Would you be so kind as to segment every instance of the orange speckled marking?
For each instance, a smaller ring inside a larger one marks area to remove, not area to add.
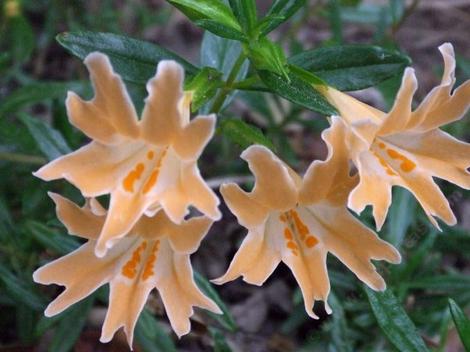
[[[145,168],[143,163],[138,163],[134,169],[130,171],[123,181],[123,186],[125,190],[129,192],[133,192],[134,188],[134,183],[141,177],[143,172]]]
[[[284,231],[284,236],[286,239],[287,240],[291,240],[293,239],[293,235],[289,228],[285,228]]]
[[[374,152],[374,154],[382,166],[385,170],[387,174],[391,176],[395,176],[397,175],[390,167],[385,161],[386,160],[383,160],[381,156]]]
[[[383,149],[387,146],[382,142],[381,142],[377,145],[379,145],[379,148]]]
[[[153,269],[155,262],[157,258],[157,253],[159,249],[159,240],[157,240],[152,248],[151,254],[150,255],[147,260],[142,276],[142,278],[144,281],[155,274],[155,273]]]
[[[287,248],[294,250],[297,250],[298,248],[298,247],[296,243],[292,241],[288,241],[287,244]]]
[[[166,155],[168,149],[164,149],[160,157],[157,162],[155,167],[146,182],[143,188],[143,192],[144,194],[148,193],[157,182],[163,160]]]
[[[152,151],[148,151],[147,154],[147,158],[150,160],[152,160],[154,156],[154,152]]]
[[[416,164],[412,161],[400,153],[392,149],[387,149],[387,153],[392,159],[396,159],[401,161],[400,167],[402,171],[407,172],[411,172],[416,166]]]
[[[305,243],[308,248],[312,248],[313,247],[319,242],[316,237],[310,235],[306,238]]]
[[[296,242],[294,235],[295,234],[299,235],[300,245],[303,243],[308,248],[312,248],[318,244],[319,240],[309,232],[309,230],[305,223],[301,219],[297,211],[292,209],[287,212],[280,215],[279,218],[282,222],[286,223],[286,227],[284,229],[284,237],[286,241],[286,247],[290,250],[293,255],[297,256],[298,254],[299,246]]]
[[[144,241],[140,246],[135,249],[132,255],[131,259],[129,259],[123,267],[121,272],[123,276],[127,277],[127,278],[131,279],[135,278],[135,277],[137,273],[137,267],[141,260],[141,252],[145,250],[147,243]]]

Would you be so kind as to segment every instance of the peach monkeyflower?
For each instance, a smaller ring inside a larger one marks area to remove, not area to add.
[[[160,61],[156,74],[147,84],[148,94],[141,120],[138,120],[135,109],[120,77],[114,71],[106,55],[99,53],[90,53],[84,61],[90,72],[96,95],[91,101],[84,101],[70,91],[66,103],[70,122],[92,139],[90,143],[75,152],[61,157],[42,167],[34,174],[46,181],[64,178],[76,186],[85,197],[94,197],[111,193],[109,212],[101,233],[97,240],[96,255],[103,256],[112,245],[129,231],[143,214],[150,216],[161,208],[173,222],[180,223],[188,212],[188,206],[192,205],[211,219],[218,220],[221,215],[218,208],[219,200],[202,178],[196,163],[203,149],[213,135],[215,126],[215,115],[197,117],[190,121],[190,93],[183,94],[182,87],[184,73],[182,67],[174,61]]]
[[[129,344],[132,348],[133,334],[138,317],[144,306],[148,296],[153,289],[157,287],[172,327],[179,337],[190,332],[190,317],[193,313],[193,306],[198,306],[219,314],[220,310],[216,304],[202,293],[195,284],[189,256],[196,251],[213,222],[207,217],[195,217],[180,224],[173,223],[162,210],[153,217],[142,216],[126,237],[121,239],[103,258],[95,257],[94,248],[105,222],[106,212],[96,200],[90,199],[82,209],[67,199],[55,194],[49,193],[55,203],[58,217],[72,235],[83,237],[87,242],[73,252],[50,263],[36,270],[33,275],[34,281],[43,284],[56,284],[65,286],[65,290],[46,308],[45,315],[49,317],[58,314],[73,304],[87,296],[106,283],[110,284],[109,306],[102,329],[101,342],[109,342],[119,328],[123,327]]]
[[[455,64],[454,51],[451,44],[447,43],[439,47],[444,59],[444,71],[441,83],[431,91],[420,105],[413,111],[412,102],[417,86],[414,70],[410,68],[405,69],[403,80],[394,105],[389,113],[382,112],[330,87],[324,90],[325,97],[337,108],[344,123],[350,127],[349,140],[350,156],[358,170],[360,181],[348,198],[348,207],[359,213],[368,205],[372,205],[377,229],[381,228],[385,220],[391,201],[391,188],[396,185],[408,189],[416,198],[423,208],[430,221],[439,229],[435,216],[450,225],[455,225],[456,219],[447,200],[434,181],[433,177],[444,179],[466,189],[470,189],[470,174],[467,169],[470,165],[470,145],[460,141],[438,128],[444,125],[462,118],[470,105],[470,79],[452,92],[455,81]]]
[[[357,182],[357,177],[349,177],[349,166],[346,146],[344,142],[344,127],[338,118],[333,118],[333,126],[322,134],[328,146],[329,153],[326,161],[317,161],[311,164],[303,179],[278,158],[268,149],[259,145],[251,146],[242,153],[241,157],[246,160],[256,179],[255,186],[249,194],[235,184],[225,184],[221,186],[221,192],[226,203],[230,209],[237,217],[239,223],[248,229],[248,234],[224,275],[213,282],[220,284],[233,280],[240,276],[248,283],[262,285],[281,261],[291,269],[301,289],[306,312],[313,318],[317,318],[313,310],[315,300],[324,300],[327,313],[332,313],[327,303],[330,286],[326,263],[327,252],[331,252],[337,257],[364,282],[374,290],[384,290],[386,285],[372,263],[371,259],[399,263],[401,259],[399,252],[391,245],[383,241],[371,230],[359,222],[347,209],[345,204],[350,190]]]

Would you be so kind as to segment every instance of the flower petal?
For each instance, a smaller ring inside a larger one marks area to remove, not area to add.
[[[248,283],[261,286],[277,267],[281,260],[281,256],[275,236],[279,236],[282,240],[282,229],[280,228],[276,231],[269,230],[266,225],[262,225],[257,228],[250,230],[240,246],[227,271],[222,277],[212,280],[215,284],[222,284],[234,280],[240,276],[243,276],[243,280]]]
[[[67,109],[70,121],[74,126],[81,130],[89,137],[103,143],[110,144],[120,140],[120,136],[135,138],[139,135],[138,121],[135,109],[131,100],[120,77],[115,73],[107,56],[97,52],[88,55],[84,61],[90,73],[96,96],[90,101],[84,101],[78,97],[75,93],[69,92],[66,102]]]
[[[141,121],[142,137],[150,143],[157,145],[169,145],[180,132],[183,123],[179,108],[179,103],[183,97],[182,85],[184,78],[184,72],[182,67],[174,61],[168,61],[164,60],[159,62],[156,74],[147,84],[147,90],[149,94],[146,99]]]
[[[412,154],[421,168],[427,170],[433,175],[451,182],[465,189],[470,189],[470,174],[467,170],[470,165],[470,144],[462,142],[443,131],[439,129],[435,129],[430,131],[422,133],[402,133],[387,137],[387,140],[396,146]]]
[[[119,279],[111,281],[110,286],[109,306],[103,326],[100,341],[104,343],[110,342],[115,333],[120,327],[124,327],[124,331],[126,335],[129,346],[132,350],[134,331],[138,318],[144,307],[150,292],[155,286],[151,283],[143,283],[140,281],[124,282]]]
[[[194,282],[192,269],[190,264],[189,255],[175,253],[171,251],[170,246],[166,241],[162,241],[159,255],[156,265],[156,286],[161,296],[164,306],[172,327],[179,338],[190,331],[190,322],[189,318],[193,315],[193,306],[204,308],[218,314],[222,313],[218,306],[201,292]]]
[[[269,209],[283,210],[287,210],[295,206],[297,199],[297,191],[295,182],[289,173],[288,169],[283,162],[266,147],[259,145],[254,145],[249,147],[241,154],[241,158],[247,161],[250,169],[256,178],[255,186],[252,191],[250,197]]]
[[[470,107],[470,79],[464,83],[451,94],[453,86],[455,82],[455,57],[453,48],[450,43],[446,43],[438,47],[444,59],[444,71],[441,84],[433,89],[426,97],[413,114],[413,130],[416,132],[425,132],[460,119]]]
[[[173,142],[173,148],[180,158],[186,161],[193,161],[199,158],[204,148],[212,137],[215,131],[216,115],[210,115],[208,116],[199,116],[194,119],[187,125],[183,128],[177,137]]]
[[[47,264],[33,272],[33,278],[35,282],[43,284],[57,284],[67,287],[54,301],[50,303],[44,314],[49,317],[58,314],[67,308],[90,294],[109,280],[113,274],[115,269],[113,263],[116,256],[111,256],[104,258],[98,258],[93,254],[94,241],[89,241],[76,250],[67,255]],[[122,251],[122,248],[116,248],[115,253]]]
[[[367,205],[372,205],[373,209],[373,215],[377,230],[381,229],[385,221],[392,198],[391,190],[393,182],[385,169],[381,166],[379,161],[369,152],[363,152],[354,160],[360,176],[360,180],[358,184],[351,192],[348,199],[348,207],[359,214],[362,212]]]
[[[192,205],[205,215],[215,221],[219,220],[221,216],[218,206],[220,202],[218,198],[205,182],[201,175],[195,162],[192,162],[182,165],[180,173],[180,180],[171,187],[167,188],[165,192],[161,196],[160,200],[162,207],[166,213],[173,222],[180,223],[188,213],[188,207]]]
[[[318,205],[320,206],[308,207],[315,221],[308,224],[312,229],[320,238],[327,250],[331,252],[351,270],[355,273],[357,277],[373,289],[378,290],[385,290],[385,282],[377,272],[370,260],[384,260],[391,263],[397,264],[401,262],[401,257],[399,253],[393,246],[382,240],[371,230],[366,227],[349,213],[345,208]]]
[[[123,191],[119,190],[112,193],[109,209],[107,216],[99,237],[96,243],[95,253],[98,257],[102,257],[106,254],[107,250],[113,246],[117,240],[127,235],[144,213],[146,207],[148,207],[150,200],[143,197],[133,195]]]
[[[406,68],[402,80],[401,86],[397,94],[394,105],[389,113],[385,117],[378,133],[380,135],[384,136],[405,130],[408,126],[412,113],[412,105],[413,97],[417,89],[418,85],[414,70],[411,68]]]
[[[247,228],[252,228],[260,225],[266,221],[269,209],[252,199],[252,194],[244,191],[236,184],[231,183],[229,184],[224,184],[220,187],[220,191],[223,196],[225,202],[231,211],[237,218],[239,224]]]
[[[302,186],[299,195],[299,203],[306,205],[312,204],[326,199],[336,205],[344,204],[352,188],[357,182],[357,177],[349,177],[349,160],[348,149],[346,145],[346,127],[339,117],[332,117],[332,126],[321,134],[328,148],[328,154],[325,161],[314,161],[309,167],[304,177]]]
[[[100,233],[105,220],[104,216],[98,216],[93,213],[90,208],[86,206],[81,208],[71,201],[55,193],[49,192],[48,195],[52,198],[56,205],[56,210],[57,216],[67,229],[69,234],[82,237],[88,239],[96,240]]]
[[[82,193],[86,197],[94,197],[109,193],[113,191],[118,183],[133,166],[133,156],[142,147],[140,143],[123,144],[110,147],[97,142],[92,142],[74,152],[58,158],[47,164],[34,173],[35,176],[47,181],[64,178],[76,186]]]

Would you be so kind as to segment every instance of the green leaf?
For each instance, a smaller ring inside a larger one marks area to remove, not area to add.
[[[74,304],[74,305],[61,314],[62,315],[55,331],[51,342],[48,347],[48,351],[53,352],[66,352],[71,350],[80,336],[81,333],[84,327],[90,311],[95,300],[96,295],[92,295],[79,302]]]
[[[428,351],[424,343],[415,326],[399,303],[390,289],[383,292],[376,292],[365,286],[364,287],[365,291],[369,300],[370,305],[380,327],[387,338],[400,352],[421,352]]]
[[[270,32],[276,28],[288,19],[302,7],[306,4],[306,0],[275,0],[268,11],[265,18],[260,23],[259,29],[262,35],[264,35]]]
[[[240,32],[241,28],[237,20],[231,11],[229,7],[219,0],[200,0],[196,1],[190,0],[166,0],[179,9],[190,19],[195,22],[202,20],[211,20],[232,29]]]
[[[244,149],[248,147],[253,144],[260,144],[265,146],[272,150],[275,150],[275,148],[271,141],[263,134],[261,130],[256,127],[249,124],[239,119],[231,118],[225,118],[220,120],[219,131],[235,143]]]
[[[6,34],[2,33],[5,37],[10,39],[8,42],[11,55],[14,60],[14,64],[20,64],[28,60],[30,57],[34,48],[35,44],[34,32],[30,24],[25,17],[21,15],[11,17],[6,20],[7,30]]]
[[[470,276],[463,274],[450,274],[446,275],[434,275],[427,277],[416,278],[412,281],[404,283],[403,284],[410,288],[419,289],[426,289],[447,294],[451,292],[460,292],[458,291],[466,292],[470,291]]]
[[[450,311],[455,325],[459,334],[461,340],[466,350],[466,351],[470,351],[470,320],[465,315],[463,311],[457,304],[455,301],[449,298],[448,301]]]
[[[218,37],[218,36],[206,31],[204,35],[201,47],[201,66],[205,66],[214,68],[223,74],[223,79],[227,80],[231,70],[243,51],[240,43],[236,41]],[[248,60],[245,60],[235,78],[237,80],[242,80],[248,72],[249,64]],[[225,100],[225,102],[222,109],[227,106],[234,97],[237,91],[232,91]],[[212,101],[201,108],[201,113],[208,114],[212,103]]]
[[[7,267],[0,263],[0,281],[3,285],[2,291],[6,293],[10,298],[19,304],[25,305],[36,311],[41,311],[45,308],[45,303],[42,297],[38,295],[30,285],[31,281],[26,282],[22,280],[17,276],[10,271]]]
[[[34,337],[34,327],[36,318],[35,314],[36,312],[29,307],[25,305],[16,305],[16,323],[17,331],[19,338],[22,343],[26,345],[31,344]]]
[[[148,309],[144,308],[138,320],[135,331],[136,340],[144,352],[171,352],[176,351],[175,344],[168,334],[164,330],[159,322],[154,317]]]
[[[336,109],[318,92],[314,89],[312,85],[299,78],[293,73],[289,73],[290,82],[281,76],[265,70],[258,71],[260,77],[269,90],[290,101],[303,107],[320,113],[329,116],[337,114]]]
[[[176,54],[168,50],[151,43],[137,40],[129,37],[108,33],[78,31],[76,32],[67,32],[57,35],[57,41],[74,55],[83,60],[91,52],[98,51],[108,55],[115,71],[125,80],[131,82],[145,84],[155,73],[158,62],[162,60],[174,60],[181,64],[185,70],[187,75],[195,75],[199,69]]]
[[[3,100],[0,103],[0,116],[18,111],[27,106],[41,102],[59,98],[65,98],[66,94],[68,90],[82,90],[84,86],[82,82],[70,82],[66,83],[60,82],[40,82],[34,83],[22,87],[14,91]]]
[[[250,42],[249,49],[249,54],[250,58],[254,65],[258,70],[266,70],[271,71],[279,75],[284,76],[285,80],[289,80],[286,66],[287,62],[282,49],[279,45],[275,43],[264,37],[259,40]]]
[[[224,327],[230,331],[235,332],[238,328],[238,327],[233,317],[227,307],[209,281],[200,274],[198,272],[194,272],[194,278],[197,285],[202,291],[206,295],[211,299],[218,305],[221,310],[223,314],[221,315],[210,312],[207,312],[212,318],[220,323]]]
[[[255,27],[257,23],[257,13],[256,4],[254,0],[229,0],[230,5],[232,10],[241,26],[244,31],[250,35]]]
[[[243,33],[239,31],[233,29],[213,20],[207,19],[196,20],[195,24],[202,28],[207,30],[220,37],[240,41],[247,41],[247,39]]]
[[[344,309],[341,302],[335,294],[331,293],[328,300],[330,304],[333,311],[332,318],[332,324],[330,332],[332,339],[332,343],[336,351],[341,352],[353,352],[353,347],[351,343],[350,332],[347,323],[347,319],[345,315]]]
[[[76,239],[68,235],[64,235],[64,234],[51,228],[44,224],[31,220],[26,223],[26,231],[28,231],[33,238],[43,245],[43,247],[54,251],[58,254],[64,255],[69,253],[78,248],[80,244]]]
[[[212,336],[214,343],[214,347],[213,351],[216,352],[232,352],[232,350],[226,341],[224,334],[219,330],[214,328],[209,328],[210,332]]]
[[[405,67],[409,65],[411,61],[407,56],[397,52],[384,49],[376,46],[364,45],[345,45],[331,47],[321,48],[303,52],[293,56],[288,59],[289,63],[299,66],[308,71],[313,73],[325,81],[330,85],[342,91],[350,91],[362,89],[375,85],[389,78],[402,73]]]
[[[38,147],[49,160],[53,160],[63,155],[71,152],[71,150],[61,133],[53,128],[48,124],[37,117],[35,118],[23,114],[20,118],[23,123],[25,124],[38,146]]]
[[[402,188],[394,189],[393,199],[394,201],[390,209],[389,218],[387,222],[387,234],[386,238],[394,247],[400,248],[405,238],[407,232],[415,219],[416,202],[410,192]]]
[[[185,85],[185,91],[192,91],[193,93],[191,105],[191,109],[193,112],[198,111],[200,107],[206,103],[216,95],[217,89],[221,87],[224,83],[221,79],[222,73],[215,69],[210,67],[204,67],[201,71],[188,82]]]

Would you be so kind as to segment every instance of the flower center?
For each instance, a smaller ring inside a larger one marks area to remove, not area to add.
[[[156,240],[151,248],[148,246],[147,241],[143,241],[133,252],[131,257],[124,265],[121,270],[121,274],[130,279],[134,279],[140,271],[143,282],[149,278],[154,275],[154,267],[157,257],[158,249],[159,251],[160,241]],[[145,256],[145,252],[147,252]]]
[[[412,171],[416,168],[416,163],[411,160],[396,150],[388,146],[380,141],[372,144],[377,147],[371,150],[389,176],[397,176],[397,174],[394,170],[400,169],[403,172],[408,173]],[[398,167],[393,168],[393,163],[398,163]],[[384,159],[389,159],[388,162]]]
[[[308,226],[304,223],[296,210],[292,209],[288,211],[283,213],[282,212],[279,218],[284,225],[284,234],[283,232],[286,247],[295,255],[297,256],[299,251],[299,247],[306,247],[308,250],[314,247],[320,242],[315,236],[310,233]]]
[[[157,152],[152,150],[148,150],[146,154],[146,158],[145,162],[138,162],[135,166],[126,176],[123,180],[122,183],[124,190],[130,193],[134,193],[134,187],[136,183],[142,180],[142,190],[143,194],[147,193],[156,185],[162,164],[165,158],[167,153],[168,147],[165,147],[159,154],[155,162],[155,157]],[[150,173],[147,171],[148,176],[145,175],[146,166],[147,166],[147,170],[151,170]],[[155,164],[152,168],[152,161]]]

